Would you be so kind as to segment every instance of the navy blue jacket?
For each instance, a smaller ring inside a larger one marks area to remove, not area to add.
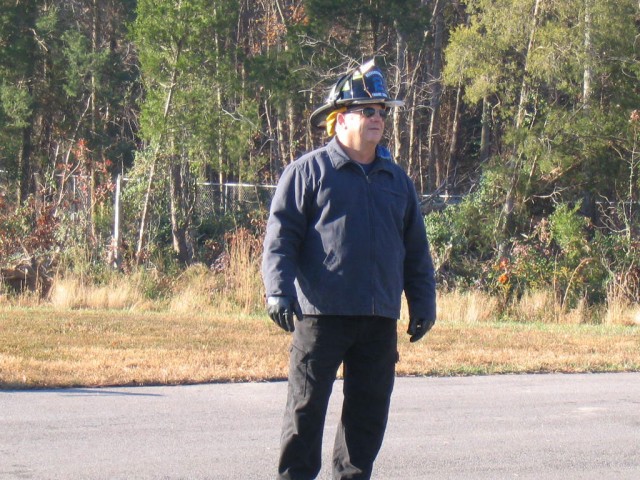
[[[411,317],[435,320],[436,310],[434,270],[414,184],[403,170],[393,162],[387,148],[378,146],[372,170],[367,175],[360,165],[349,158],[335,138],[325,146],[306,154],[286,167],[280,179],[273,199],[265,237],[262,270],[267,296],[278,295],[297,296],[304,314],[319,315],[374,315],[397,319],[400,315],[401,296],[404,289]]]

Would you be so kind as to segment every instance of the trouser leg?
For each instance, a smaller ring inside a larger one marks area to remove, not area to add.
[[[316,478],[320,470],[323,432],[328,403],[336,376],[344,351],[340,341],[341,333],[339,323],[330,318],[305,317],[302,322],[298,322],[294,334],[290,355],[288,395],[281,440],[281,454],[279,464],[279,480],[310,480]]]
[[[397,342],[396,321],[388,319],[377,318],[372,320],[361,340],[354,345],[346,352],[344,360],[344,400],[341,420],[338,426],[334,448],[333,475],[335,480],[354,479],[370,479],[374,461],[381,447],[387,423],[391,395],[395,377],[395,366],[397,359]]]

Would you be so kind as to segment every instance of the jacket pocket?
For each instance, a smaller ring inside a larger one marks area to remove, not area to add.
[[[385,215],[384,221],[393,223],[397,228],[399,232],[402,232],[404,224],[407,207],[407,197],[401,192],[395,191],[385,187],[380,187],[380,193],[377,198],[377,209],[380,214]]]

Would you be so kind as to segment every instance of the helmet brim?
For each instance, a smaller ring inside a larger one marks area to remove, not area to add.
[[[346,100],[339,100],[334,103],[325,104],[314,111],[311,115],[309,121],[312,127],[323,129],[326,127],[326,117],[333,111],[340,107],[354,105],[377,104],[382,104],[388,108],[392,108],[399,107],[404,105],[404,100],[390,99],[385,100],[378,98],[369,98],[354,100],[350,99]]]

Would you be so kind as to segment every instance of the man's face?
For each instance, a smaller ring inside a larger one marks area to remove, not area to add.
[[[384,116],[385,110],[383,105],[374,104],[354,107],[344,113],[345,128],[344,133],[345,137],[343,141],[353,148],[359,148],[367,146],[376,145],[381,141],[384,131],[384,125],[385,121],[382,117],[380,111]]]

